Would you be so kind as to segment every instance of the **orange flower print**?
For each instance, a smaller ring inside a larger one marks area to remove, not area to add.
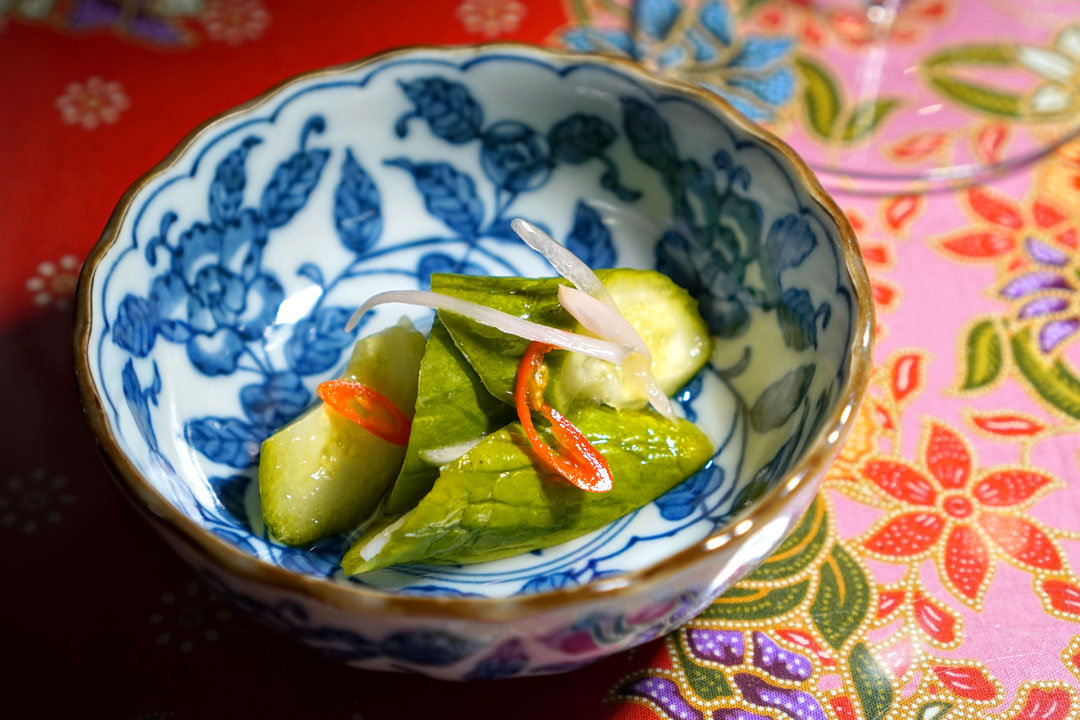
[[[867,460],[880,454],[882,441],[887,439],[894,448],[899,426],[899,416],[904,406],[922,390],[928,357],[922,350],[908,349],[899,351],[875,368],[849,435],[826,477],[828,485],[865,504],[883,506],[872,486],[862,481],[861,468]]]
[[[939,246],[948,255],[957,259],[971,261],[1005,261],[1006,271],[1013,272],[1027,268],[1033,259],[1020,246],[1034,242],[1036,246],[1036,256],[1044,245],[1058,246],[1060,252],[1075,250],[1080,242],[1078,231],[1064,210],[1049,198],[1035,197],[1026,210],[1004,195],[977,186],[968,190],[965,196],[966,204],[981,222],[974,227],[946,236],[939,241]]]
[[[463,0],[457,9],[457,16],[468,32],[492,38],[516,30],[525,14],[526,10],[525,6],[517,0]]]
[[[1048,577],[1038,586],[1044,605],[1048,612],[1057,616],[1075,621],[1080,619],[1080,585],[1075,578],[1067,575]]]
[[[901,624],[900,630],[909,634],[917,646],[925,645],[940,649],[954,649],[962,643],[962,620],[959,613],[933,597],[922,584],[917,572],[909,572],[905,578],[898,583],[878,587],[875,623],[878,627],[886,627],[899,620]]]
[[[1026,211],[1006,196],[976,186],[967,192],[967,205],[985,224],[945,237],[939,244],[949,255],[971,261],[1002,261],[1004,280],[997,292],[999,298],[1014,305],[1017,327],[1031,326],[1038,335],[1039,346],[1043,353],[1049,353],[1080,329],[1080,315],[1075,310],[1075,272],[1079,270],[1076,251],[1080,241],[1077,227],[1065,210],[1052,200],[1036,196]]]
[[[884,5],[868,10],[857,8],[832,10],[827,17],[828,25],[834,34],[845,44],[858,47],[879,41],[882,25],[888,27],[888,42],[902,44],[911,44],[919,41],[925,32],[948,19],[951,13],[950,3],[945,0],[911,0],[894,10],[895,18],[891,23],[887,19],[888,9]]]
[[[950,147],[951,137],[949,133],[938,131],[917,131],[909,134],[885,148],[885,156],[897,163],[921,163],[931,158],[940,156]]]
[[[270,20],[270,15],[259,0],[209,0],[201,18],[207,34],[212,40],[237,46],[247,40],[256,40],[261,37]]]
[[[95,76],[90,78],[84,83],[73,82],[68,85],[64,93],[56,99],[56,105],[64,122],[73,125],[77,124],[88,130],[94,130],[103,123],[112,124],[117,122],[122,112],[131,104],[120,83],[114,81],[106,82],[101,77]]]
[[[840,8],[825,10],[809,0],[774,0],[763,4],[752,16],[752,22],[760,28],[796,36],[805,47],[816,48],[828,45],[832,40],[849,47],[857,48],[879,40],[881,27],[886,26],[890,28],[887,41],[891,43],[910,44],[919,41],[925,32],[948,19],[952,12],[949,0],[907,0],[891,22],[885,16],[888,12],[885,6],[873,8],[870,13],[860,8]]]
[[[1080,681],[1080,634],[1074,636],[1069,645],[1062,653],[1062,659],[1067,669]]]
[[[862,473],[887,500],[890,512],[869,531],[862,543],[866,549],[881,559],[892,561],[915,561],[933,555],[941,581],[963,602],[978,609],[995,567],[994,554],[1002,554],[1018,566],[1031,572],[1059,572],[1066,566],[1054,539],[1038,524],[1019,512],[1030,505],[1039,495],[1057,484],[1051,476],[1023,468],[1003,467],[982,471],[976,469],[972,449],[955,431],[936,420],[929,425],[923,444],[923,464],[918,467],[893,458],[875,458],[863,464]]]
[[[881,341],[886,331],[886,326],[880,318],[880,313],[888,312],[896,308],[900,300],[901,292],[898,286],[884,277],[883,273],[893,268],[895,261],[893,248],[888,242],[872,237],[873,231],[871,223],[859,210],[852,208],[844,211],[859,238],[861,252],[869,274],[871,287],[879,319],[876,326],[877,339]],[[889,221],[886,217],[885,225],[889,225]]]

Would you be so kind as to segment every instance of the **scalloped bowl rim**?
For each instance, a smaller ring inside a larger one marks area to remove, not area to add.
[[[119,201],[81,271],[77,292],[73,350],[78,390],[86,419],[95,435],[108,468],[140,510],[149,511],[165,528],[210,562],[255,583],[300,594],[347,611],[382,612],[496,621],[525,617],[539,611],[607,600],[653,583],[742,544],[784,507],[787,500],[822,475],[843,442],[869,380],[874,332],[874,311],[869,281],[854,232],[848,220],[805,163],[787,144],[737,111],[723,98],[701,87],[658,76],[628,60],[610,55],[562,51],[529,44],[504,42],[467,45],[415,45],[386,50],[349,63],[314,70],[290,77],[245,103],[220,113],[196,127],[162,160],[130,186]],[[120,448],[107,422],[101,398],[94,385],[89,360],[89,341],[94,318],[91,288],[100,261],[117,240],[118,231],[136,196],[149,184],[175,167],[190,148],[219,124],[267,105],[288,89],[311,80],[348,73],[397,57],[420,52],[466,57],[507,51],[612,67],[651,86],[695,99],[785,159],[810,196],[837,227],[844,264],[856,297],[855,323],[846,354],[851,369],[835,408],[810,445],[804,458],[777,484],[724,526],[700,541],[648,567],[576,586],[504,598],[467,598],[399,595],[358,585],[347,585],[290,571],[242,552],[184,515],[153,488]]]

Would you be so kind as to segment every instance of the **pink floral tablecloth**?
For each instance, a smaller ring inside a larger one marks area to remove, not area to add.
[[[0,385],[5,404],[0,461],[0,552],[8,582],[0,604],[4,644],[0,705],[5,716],[212,717],[583,717],[749,720],[1016,718],[1080,719],[1080,440],[1080,141],[1069,141],[1080,124],[1080,9],[1063,0],[912,0],[898,5],[790,0],[645,0],[464,0],[295,3],[267,0],[26,0],[0,4]],[[877,368],[854,431],[815,505],[774,558],[678,633],[569,675],[451,686],[404,676],[378,676],[338,667],[235,614],[157,541],[111,488],[77,408],[70,367],[71,300],[78,269],[122,191],[202,119],[250,98],[290,74],[401,44],[481,41],[511,39],[628,54],[657,70],[707,85],[785,137],[821,172],[858,232],[878,306]]]

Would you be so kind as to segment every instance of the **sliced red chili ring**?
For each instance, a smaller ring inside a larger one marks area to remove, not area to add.
[[[605,459],[580,431],[567,418],[543,401],[543,358],[553,347],[545,343],[531,342],[523,356],[517,372],[515,387],[515,403],[518,416],[530,444],[537,456],[553,470],[581,489],[592,492],[606,492],[612,488],[612,473]],[[532,409],[539,411],[552,425],[551,430],[562,452],[556,452],[539,437],[532,420]]]
[[[317,389],[318,395],[328,406],[347,419],[359,425],[373,434],[393,444],[403,446],[407,445],[411,428],[411,421],[386,397],[372,388],[359,382],[344,380],[330,380],[320,384]],[[366,414],[357,411],[357,407],[363,410]]]

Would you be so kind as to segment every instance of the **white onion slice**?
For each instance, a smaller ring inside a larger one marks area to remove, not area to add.
[[[616,307],[578,289],[567,285],[560,285],[558,291],[558,297],[561,305],[586,329],[603,339],[626,346],[641,354],[651,363],[651,354],[642,338]]]
[[[526,244],[543,255],[560,275],[571,281],[576,287],[592,296],[610,303],[611,299],[607,290],[591,268],[564,246],[554,240],[542,230],[526,220],[518,218],[511,220],[511,227]]]
[[[484,438],[482,436],[451,445],[425,450],[420,452],[420,457],[429,464],[440,467],[461,457],[479,444]]]
[[[449,311],[465,316],[479,323],[528,340],[545,343],[619,365],[623,362],[631,350],[625,346],[534,323],[490,307],[435,292],[416,290],[402,290],[379,293],[368,299],[350,318],[345,327],[347,332],[354,328],[362,316],[375,306],[388,303],[401,303]]]

